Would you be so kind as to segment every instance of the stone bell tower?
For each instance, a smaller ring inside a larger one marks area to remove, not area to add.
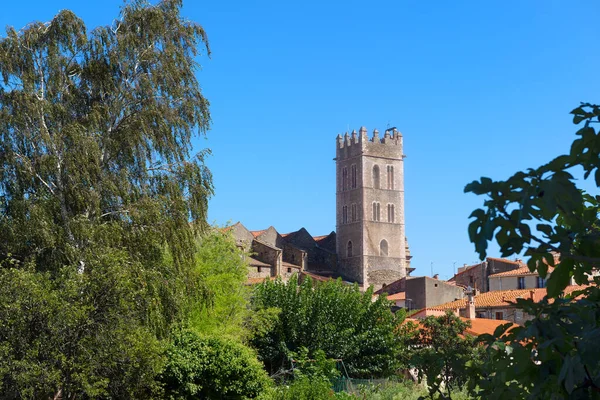
[[[378,131],[374,129],[372,137],[368,139],[366,127],[361,127],[358,134],[354,131],[350,134],[338,135],[336,141],[336,219],[338,270],[342,276],[365,286],[373,285],[377,288],[394,281],[405,276],[410,258],[405,235],[404,200],[403,137],[395,128],[387,129],[381,139]]]

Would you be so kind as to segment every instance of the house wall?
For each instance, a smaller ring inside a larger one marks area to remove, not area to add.
[[[280,249],[277,249],[255,240],[252,244],[252,251],[256,259],[263,262],[268,264],[272,267],[270,276],[276,276],[280,273],[282,257],[282,253]]]
[[[518,284],[518,276],[509,276],[505,277],[489,277],[490,291],[507,290],[512,290],[519,289]],[[532,289],[537,288],[537,279],[538,275],[524,275],[525,285],[524,289]]]
[[[464,292],[463,288],[448,284],[442,281],[428,277],[415,277],[406,280],[406,297],[405,301],[408,308],[413,309],[420,309],[434,306],[460,299],[464,297]]]

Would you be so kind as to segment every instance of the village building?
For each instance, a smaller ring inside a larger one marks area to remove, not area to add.
[[[230,229],[239,246],[249,252],[248,264],[250,283],[280,276],[285,280],[295,273],[300,273],[318,280],[339,277],[347,281],[357,283],[364,288],[373,285],[380,287],[407,276],[411,270],[410,263],[411,257],[405,233],[404,202],[404,160],[402,135],[394,128],[387,129],[380,139],[378,130],[374,130],[371,139],[367,135],[367,128],[361,127],[359,131],[336,136],[336,231],[324,236],[312,236],[303,228],[291,233],[279,233],[272,227],[259,231],[250,231],[239,222]]]
[[[448,281],[465,288],[472,288],[480,292],[487,292],[491,290],[490,287],[489,277],[492,275],[504,272],[516,270],[526,266],[519,260],[513,261],[508,259],[487,257],[486,260],[480,263],[468,266],[465,264],[463,267],[459,268],[457,273]]]
[[[376,291],[375,295],[386,293],[389,300],[395,301],[398,307],[400,303],[405,308],[409,310],[417,310],[464,298],[464,288],[454,285],[438,279],[425,276],[417,277],[407,276],[389,284]]]
[[[539,288],[537,289],[528,289],[512,290],[492,291],[478,294],[454,301],[423,309],[413,315],[414,318],[423,318],[430,315],[439,316],[444,314],[447,310],[451,310],[457,315],[468,318],[506,320],[522,326],[526,321],[533,319],[533,317],[518,309],[515,304],[517,299],[531,299],[535,302],[541,301],[546,295],[546,288]],[[570,285],[564,291],[565,296],[586,287],[587,286],[575,285]]]

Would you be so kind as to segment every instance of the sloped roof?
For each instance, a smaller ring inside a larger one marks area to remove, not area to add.
[[[497,277],[519,276],[530,275],[539,275],[537,271],[531,272],[527,266],[523,264],[523,266],[517,269],[503,272],[489,275],[490,278]],[[554,268],[550,267],[548,267],[548,272],[552,272]]]
[[[268,267],[269,267],[270,269],[271,265],[258,260],[258,259],[248,256],[247,255],[248,264],[253,266]]]
[[[282,267],[287,267],[300,269],[301,267],[300,265],[296,265],[288,262],[282,261]]]
[[[254,237],[255,238],[256,238],[267,231],[267,229],[263,229],[263,230],[254,231],[250,231]]]
[[[511,306],[510,303],[514,303],[519,298],[531,298],[532,293],[534,299],[542,299],[546,294],[546,288],[540,288],[536,289],[524,289],[497,291],[491,291],[474,296],[473,300],[476,308],[501,307]],[[461,299],[427,308],[433,310],[452,310],[465,308],[467,304],[468,298]],[[584,289],[586,286],[575,285],[573,286],[569,286],[564,290],[563,294],[569,294],[575,291]]]
[[[493,334],[496,328],[507,323],[513,325],[513,327],[518,326],[518,325],[506,320],[498,320],[482,318],[478,318],[470,319],[462,317],[458,317],[463,321],[470,321],[471,327],[466,328],[463,334],[467,334],[473,336],[478,336],[484,334]],[[420,328],[422,328],[422,318],[406,318],[404,323],[411,322],[415,324]]]
[[[406,296],[406,293],[404,292],[401,292],[397,293],[387,296],[387,299],[391,301],[404,300],[405,300]]]
[[[508,324],[515,326],[518,326],[510,321],[504,320],[499,320],[483,318],[478,318],[470,319],[459,317],[464,321],[470,321],[472,326],[465,330],[465,333],[475,336],[478,336],[484,334],[488,334],[492,335],[497,328],[501,325]]]

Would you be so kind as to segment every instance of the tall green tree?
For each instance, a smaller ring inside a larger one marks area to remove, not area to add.
[[[276,309],[279,313],[273,313],[261,331],[251,339],[251,343],[258,350],[259,356],[271,373],[289,368],[291,356],[304,348],[308,349],[310,356],[314,356],[315,352],[322,350],[328,358],[342,359],[352,377],[386,377],[396,372],[400,340],[396,334],[396,327],[403,321],[405,314],[401,312],[395,316],[390,310],[390,304],[383,296],[374,301],[372,287],[362,294],[357,286],[348,286],[340,280],[314,283],[311,279],[306,279],[298,286],[297,277],[293,276],[287,284],[281,281],[267,281],[256,288],[253,299],[253,305],[259,314]]]
[[[529,257],[528,265],[531,270],[537,270],[543,278],[547,275],[549,266],[555,267],[548,281],[548,298],[536,304],[529,300],[517,300],[518,306],[535,318],[521,327],[512,329],[506,334],[507,326],[498,329],[494,336],[481,337],[487,345],[487,360],[480,370],[473,372],[480,376],[478,395],[487,398],[569,399],[600,398],[600,354],[597,349],[600,336],[600,293],[598,277],[591,283],[590,276],[600,265],[600,149],[600,135],[595,127],[600,121],[600,106],[586,103],[571,111],[574,123],[581,126],[568,152],[539,167],[516,173],[506,181],[494,181],[485,177],[466,186],[465,191],[486,196],[483,209],[475,210],[471,215],[474,219],[469,226],[469,235],[481,257],[485,257],[488,242],[495,239],[504,257],[522,253]],[[565,296],[561,294],[572,278],[579,284],[593,283],[584,290]],[[582,174],[584,180],[594,177],[590,193],[577,186],[574,174]]]
[[[154,378],[164,363],[162,345],[173,323],[186,319],[191,309],[203,305],[208,292],[195,265],[196,234],[206,228],[207,201],[212,192],[212,176],[203,161],[207,151],[192,155],[191,138],[205,133],[210,123],[209,107],[196,78],[198,53],[210,54],[206,34],[200,25],[181,18],[181,0],[163,0],[154,5],[142,0],[134,0],[124,5],[118,18],[112,24],[89,31],[82,20],[69,11],[63,11],[47,23],[34,22],[20,30],[9,28],[0,40],[0,278],[3,286],[0,292],[0,381],[7,398],[142,398],[161,394]]]
[[[144,1],[137,0],[123,7],[119,18],[110,26],[99,27],[89,32],[83,22],[67,9],[47,23],[34,22],[19,31],[9,27],[0,42],[0,233],[0,254],[23,262],[31,260],[41,269],[53,271],[64,265],[74,265],[85,271],[89,245],[125,248],[133,259],[149,264],[162,262],[163,248],[167,247],[176,265],[191,264],[194,247],[193,229],[205,226],[208,197],[212,194],[211,174],[202,162],[204,153],[191,157],[191,139],[194,134],[205,132],[210,122],[207,100],[203,97],[195,74],[197,65],[195,59],[200,47],[209,50],[203,27],[180,17],[181,0],[165,0],[153,6]]]

